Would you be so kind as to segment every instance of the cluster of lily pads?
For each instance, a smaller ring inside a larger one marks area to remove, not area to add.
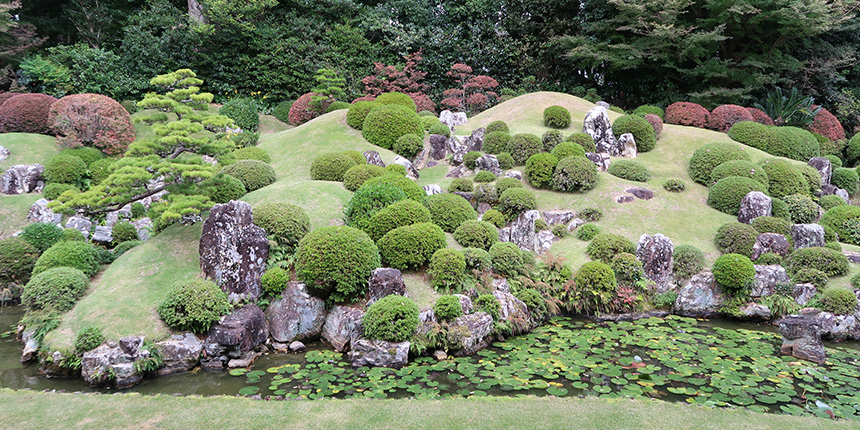
[[[649,397],[719,407],[742,407],[756,411],[844,418],[860,420],[860,364],[856,355],[842,348],[828,349],[828,362],[818,365],[779,354],[781,338],[778,333],[706,327],[695,319],[671,316],[664,319],[652,318],[631,322],[595,323],[558,317],[529,334],[500,342],[474,356],[440,360],[422,356],[401,369],[352,367],[342,354],[331,351],[309,351],[303,363],[286,364],[262,370],[235,369],[230,374],[245,377],[248,385],[238,392],[242,395],[265,395],[287,399],[356,398],[443,398],[497,395],[546,395],[557,396],[596,395],[602,398],[624,398]]]

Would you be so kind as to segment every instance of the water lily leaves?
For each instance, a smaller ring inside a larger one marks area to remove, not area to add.
[[[259,393],[259,387],[255,386],[247,386],[245,387],[244,387],[239,390],[239,394],[245,396],[250,396]]]
[[[246,369],[242,368],[238,368],[236,369],[232,369],[227,373],[232,376],[240,376],[244,375],[249,371]]]

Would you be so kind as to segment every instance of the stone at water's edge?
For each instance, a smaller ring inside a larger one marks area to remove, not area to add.
[[[116,388],[125,388],[138,384],[143,377],[134,370],[134,362],[151,357],[148,350],[142,349],[144,338],[140,336],[127,336],[119,339],[118,343],[114,342],[103,344],[91,351],[85,352],[81,361],[81,375],[84,381],[92,386],[104,386],[109,384]]]
[[[821,329],[814,317],[806,315],[791,315],[777,321],[780,332],[783,337],[783,343],[780,350],[782,354],[790,355],[801,359],[810,361],[821,364],[825,362],[826,358],[825,350],[821,338]]]
[[[531,320],[531,314],[524,302],[514,296],[510,292],[510,288],[506,280],[494,280],[494,289],[493,294],[500,304],[499,320],[511,323],[512,327],[520,326],[518,332],[524,332],[534,326]]]
[[[62,214],[55,213],[47,207],[49,201],[43,198],[36,201],[31,207],[28,213],[28,217],[27,218],[30,223],[44,223],[59,224],[62,219]]]
[[[751,261],[756,261],[762,254],[771,253],[785,257],[789,255],[791,251],[791,245],[787,240],[784,235],[776,233],[763,233],[758,235],[754,244],[751,256]]]
[[[784,267],[780,265],[754,265],[755,271],[755,277],[750,297],[766,297],[774,294],[777,285],[790,283],[790,280]]]
[[[594,140],[598,153],[604,153],[611,154],[616,146],[616,140],[613,134],[607,109],[601,106],[597,106],[589,111],[586,115],[583,124],[583,132],[590,135]]]
[[[465,315],[457,318],[449,324],[449,333],[455,333],[456,341],[464,348],[452,354],[456,356],[466,356],[474,354],[488,346],[487,338],[493,330],[493,320],[491,316],[484,312],[477,312],[477,313]],[[462,329],[457,330],[458,326]]]
[[[45,167],[37,163],[32,165],[15,165],[7,168],[0,178],[0,193],[12,195],[37,192],[41,192],[44,185],[44,180],[42,176]]]
[[[275,341],[288,343],[294,341],[315,338],[319,336],[326,318],[325,303],[322,299],[311,296],[302,282],[290,282],[278,298],[270,304],[266,311],[269,333]]]
[[[389,295],[394,294],[404,296],[406,295],[406,287],[400,270],[392,268],[377,268],[372,271],[368,284],[368,306],[374,302]]]
[[[357,339],[353,343],[352,350],[346,354],[354,367],[368,366],[371,367],[387,367],[394,368],[401,367],[408,364],[408,355],[411,344],[407,341],[397,343],[378,340]]]
[[[832,169],[832,164],[830,160],[826,158],[822,157],[814,157],[809,160],[808,164],[816,169],[821,177],[820,185],[828,185],[831,183]]]
[[[675,303],[675,313],[682,316],[693,317],[712,317],[720,315],[720,309],[725,299],[725,293],[722,287],[717,284],[712,273],[707,270],[693,276],[687,284],[678,292],[678,296]]]
[[[265,270],[269,252],[269,245],[265,230],[253,224],[251,204],[240,201],[231,201],[227,203],[214,205],[204,225],[199,245],[200,263],[201,269],[206,276],[216,282],[230,297],[233,303],[244,299],[254,300],[260,297],[262,291],[260,279]]]
[[[753,219],[763,216],[771,216],[772,210],[772,199],[764,193],[757,191],[752,191],[744,196],[740,205],[738,216],[738,222],[750,224]]]
[[[741,319],[756,321],[766,321],[772,319],[772,313],[768,307],[762,304],[752,302],[743,305],[739,309],[739,315]]]
[[[363,154],[368,164],[375,165],[382,167],[386,167],[386,166],[378,152],[373,150],[367,150]]]
[[[647,234],[640,236],[636,251],[636,256],[643,264],[643,268],[646,277],[656,283],[658,294],[671,290],[673,287],[673,261],[674,246],[671,240],[667,237],[659,233],[652,236]]]
[[[222,367],[231,359],[244,357],[247,352],[259,345],[265,343],[269,335],[266,318],[262,311],[254,304],[249,304],[224,317],[210,328],[208,335],[204,343],[204,348],[207,358],[205,367],[213,368]]]
[[[179,372],[191,370],[198,365],[203,348],[202,344],[193,333],[186,333],[172,336],[168,340],[156,343],[155,345],[163,361],[163,367],[158,370],[158,375],[162,376]]]
[[[322,333],[322,339],[332,345],[337,352],[343,352],[349,349],[351,343],[359,338],[363,331],[361,323],[365,312],[361,307],[355,305],[351,306],[335,305],[329,312],[326,318]]]
[[[794,224],[791,228],[791,233],[794,244],[794,249],[799,249],[811,247],[822,247],[825,243],[825,235],[823,226],[816,224]]]

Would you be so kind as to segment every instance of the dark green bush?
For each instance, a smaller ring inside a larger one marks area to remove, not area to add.
[[[767,233],[776,233],[785,235],[790,237],[791,222],[784,219],[770,216],[764,216],[755,218],[751,221],[750,225],[755,229],[758,234]]]
[[[857,309],[857,298],[854,293],[854,292],[848,289],[836,287],[829,287],[824,290],[822,294],[821,302],[823,310],[829,312],[839,315],[851,315],[855,313]]]
[[[508,220],[513,220],[522,213],[529,210],[533,210],[537,208],[536,196],[530,191],[523,188],[510,188],[501,193],[499,200],[499,211],[503,213]]]
[[[600,233],[600,229],[596,225],[589,223],[580,226],[577,230],[576,236],[578,240],[586,241],[590,241],[596,236]]]
[[[370,164],[363,164],[359,165],[354,165],[344,172],[343,177],[344,188],[350,191],[355,191],[359,188],[369,179],[382,176],[385,174],[385,169],[379,166]]]
[[[480,294],[473,303],[477,311],[481,312],[485,312],[491,316],[495,322],[498,320],[500,316],[501,306],[497,298],[491,294]]]
[[[99,184],[112,173],[112,167],[116,160],[112,158],[104,158],[95,162],[89,167],[91,176],[91,184],[95,185]]]
[[[709,188],[708,195],[707,204],[712,207],[722,212],[732,215],[738,215],[741,202],[746,195],[753,191],[758,191],[767,193],[767,187],[755,180],[748,178],[736,176],[729,176],[718,181]]]
[[[335,181],[340,182],[344,181],[344,175],[348,169],[356,165],[354,159],[348,155],[343,153],[335,153],[331,152],[322,154],[315,159],[311,165],[310,170],[310,175],[313,180]]]
[[[575,308],[579,311],[586,314],[597,314],[611,310],[610,309],[612,301],[616,295],[617,281],[613,272],[609,265],[598,261],[584,263],[575,275],[574,280],[576,287],[572,299],[576,304]]]
[[[590,208],[585,208],[577,213],[577,216],[583,219],[588,222],[596,222],[601,220],[603,215],[602,210],[595,208],[588,207]]]
[[[463,315],[462,307],[458,297],[454,295],[442,295],[437,300],[433,307],[434,314],[437,321],[441,322],[448,321],[452,321]]]
[[[704,267],[705,258],[703,252],[694,246],[690,245],[680,245],[674,248],[673,257],[673,270],[676,281],[686,281],[702,271]]]
[[[842,159],[835,155],[823,155],[823,157],[827,158],[831,163],[831,167],[834,168],[844,167]]]
[[[838,242],[828,242],[824,244],[825,249],[826,248],[832,249],[839,252],[843,251],[842,250],[842,245]]]
[[[777,138],[773,126],[766,125],[753,121],[741,121],[733,124],[727,133],[730,138],[736,141],[761,150],[767,152]]]
[[[271,159],[268,153],[264,150],[257,147],[251,146],[249,147],[244,147],[234,150],[233,154],[236,160],[257,160],[262,161],[266,163],[270,163]]]
[[[650,173],[646,167],[636,161],[623,159],[612,162],[607,171],[611,175],[627,180],[641,182],[647,182],[650,177]]]
[[[505,216],[499,210],[491,209],[483,214],[482,219],[483,221],[488,222],[498,228],[501,228],[505,226],[507,222]]]
[[[235,124],[242,129],[255,132],[259,129],[259,116],[258,107],[256,101],[251,98],[240,97],[231,99],[224,103],[219,112],[219,114],[226,116],[233,120]]]
[[[730,222],[721,226],[717,231],[715,238],[715,243],[720,252],[727,254],[739,254],[749,257],[752,253],[752,249],[755,243],[758,233],[751,225],[735,222]]]
[[[427,131],[429,135],[442,135],[446,137],[450,137],[451,131],[448,126],[437,121],[437,122],[431,125]]]
[[[431,222],[430,212],[425,206],[411,199],[403,199],[385,207],[372,215],[366,231],[373,241],[377,241],[390,231],[396,228],[419,223],[427,223]]]
[[[656,133],[651,125],[643,116],[635,115],[625,115],[618,118],[613,122],[612,127],[613,134],[617,138],[626,133],[632,134],[636,144],[637,152],[647,152],[653,149],[656,144]]]
[[[276,105],[273,110],[272,114],[275,118],[284,123],[289,123],[289,112],[294,100],[285,100]]]
[[[820,155],[820,148],[817,139],[808,131],[797,127],[782,126],[778,127],[771,127],[772,132],[775,134],[775,138],[771,141],[766,151],[772,155],[784,157],[805,162],[812,158]]]
[[[141,240],[131,240],[118,243],[113,250],[113,254],[115,259],[127,252],[131,249],[141,244]]]
[[[487,250],[495,243],[499,241],[499,233],[497,227],[489,222],[485,221],[467,220],[460,224],[453,233],[454,239],[461,245],[465,247],[472,247]]]
[[[750,290],[755,277],[755,269],[753,264],[747,256],[737,254],[729,253],[721,256],[716,260],[712,269],[716,282],[732,292],[736,292],[746,290]]]
[[[432,222],[440,226],[446,232],[452,233],[463,221],[477,219],[477,214],[469,202],[456,194],[443,193],[427,196],[424,201],[424,205],[429,209]]]
[[[452,193],[456,191],[463,192],[471,193],[473,191],[474,187],[472,180],[468,178],[454,178],[448,188],[448,192]]]
[[[858,244],[854,239],[846,227],[846,222],[851,222],[856,220],[860,220],[860,207],[848,205],[834,207],[827,211],[820,220],[820,224],[833,230],[838,236],[839,240],[845,243]]]
[[[809,195],[814,195],[821,187],[821,177],[818,171],[814,167],[807,165],[797,165],[795,166],[798,170],[805,178],[808,186],[809,191]]]
[[[542,135],[543,149],[546,152],[550,152],[560,143],[564,141],[564,135],[560,131],[556,130],[548,130]]]
[[[796,271],[791,280],[796,283],[812,283],[819,290],[824,289],[829,279],[825,273],[815,268],[803,268]]]
[[[413,134],[405,134],[396,140],[393,147],[393,151],[397,154],[409,159],[413,158],[424,149],[424,144],[423,137]]]
[[[111,237],[114,245],[118,245],[119,243],[134,240],[138,240],[137,230],[134,225],[127,221],[120,221],[115,224],[112,228]]]
[[[62,241],[53,245],[45,251],[36,262],[33,271],[34,275],[55,267],[71,267],[82,271],[88,276],[92,276],[99,270],[99,258],[98,253],[92,245],[86,242],[68,241]]]
[[[511,136],[507,131],[499,131],[489,132],[488,129],[488,134],[485,136],[482,148],[487,154],[499,154],[505,152],[510,152],[511,148],[510,146]]]
[[[543,113],[544,125],[548,127],[562,129],[567,128],[571,122],[571,114],[567,109],[561,106],[550,106],[545,109]]]
[[[657,116],[662,119],[663,119],[665,113],[663,109],[657,106],[649,105],[642,105],[633,110],[633,114],[636,115],[643,116],[647,114],[652,114]]]
[[[510,131],[508,125],[504,121],[496,120],[491,122],[487,125],[485,129],[485,133],[489,134],[490,133],[501,131],[506,133]]]
[[[244,131],[236,133],[230,133],[227,135],[233,142],[237,148],[241,148],[254,147],[258,142],[260,136],[259,132]]]
[[[55,183],[78,184],[83,180],[87,172],[87,165],[82,159],[76,156],[64,154],[59,154],[50,159],[45,165],[43,176],[48,183]]]
[[[278,244],[291,247],[295,247],[299,242],[311,229],[309,216],[301,207],[284,202],[272,202],[268,203],[262,203],[253,209],[253,223],[264,229],[269,237],[275,240]]]
[[[231,200],[237,200],[248,193],[242,181],[228,174],[219,173],[200,183],[201,190],[215,203],[227,203]]]
[[[782,218],[786,220],[790,220],[790,214],[788,210],[787,204],[782,200],[778,198],[772,197],[772,216]]]
[[[439,226],[431,223],[416,223],[410,225],[396,228],[385,234],[378,242],[383,261],[389,266],[401,270],[414,270],[426,264],[437,250],[447,247],[446,235]]]
[[[514,277],[521,273],[523,269],[523,256],[519,247],[512,243],[508,242],[497,242],[490,247],[489,251],[493,267],[493,271],[498,274],[507,277]]]
[[[434,116],[423,116],[419,114],[419,115],[421,119],[422,126],[424,127],[425,131],[429,131],[431,127],[432,127],[436,124],[441,124],[439,120]]]
[[[362,320],[362,324],[365,338],[382,340],[390,342],[401,342],[410,340],[417,329],[419,324],[419,310],[414,301],[406,297],[394,294],[386,296],[375,302],[369,307]]]
[[[463,163],[468,169],[473,170],[475,169],[475,163],[478,158],[482,156],[482,153],[478,151],[470,151],[463,156]]]
[[[586,248],[586,252],[592,260],[601,261],[608,264],[615,255],[622,253],[626,253],[635,254],[636,250],[636,245],[631,240],[619,235],[608,233],[598,233],[592,240]]]
[[[368,280],[372,271],[381,266],[380,255],[377,246],[363,231],[347,226],[328,226],[311,230],[299,243],[295,266],[296,276],[309,287],[328,296],[328,299],[334,302],[350,302],[362,299],[366,293]]]
[[[829,277],[842,276],[848,274],[849,264],[847,257],[840,252],[829,248],[821,247],[809,247],[795,250],[787,257],[785,266],[790,275],[793,275],[802,269],[809,268],[814,268],[823,272]]]
[[[596,145],[593,138],[589,134],[582,132],[576,132],[569,135],[566,139],[566,141],[578,144],[587,152],[596,152]]]
[[[827,195],[820,197],[818,204],[826,211],[827,211],[837,206],[842,206],[848,204],[842,197],[835,195]]]
[[[68,148],[60,151],[60,155],[69,155],[79,157],[88,167],[97,161],[104,158],[102,151],[94,147],[82,146],[84,147]]]
[[[370,183],[369,179],[355,192],[350,200],[344,208],[344,220],[346,225],[358,228],[365,231],[370,231],[371,221],[374,214],[391,204],[408,198],[406,194],[401,188],[389,183]]]
[[[679,179],[672,178],[667,180],[663,183],[663,188],[670,192],[683,192],[686,186],[684,181]]]
[[[755,259],[755,264],[760,265],[782,265],[783,259],[781,255],[770,252],[762,253],[756,261]]]
[[[267,163],[257,160],[240,160],[223,168],[220,173],[232,176],[241,181],[247,192],[250,192],[262,188],[275,182],[276,176],[273,168]]]
[[[695,182],[702,184],[707,185],[711,179],[711,173],[716,167],[725,162],[733,160],[750,160],[749,154],[738,144],[726,142],[714,142],[702,146],[695,151],[691,157],[688,170],[690,175]]]
[[[363,186],[370,187],[380,184],[389,184],[399,188],[405,193],[408,198],[421,202],[422,202],[426,195],[424,189],[414,181],[404,176],[405,174],[405,169],[403,175],[388,174],[378,177],[368,179]],[[393,164],[386,167],[386,169],[393,166],[397,166],[403,169],[402,165]]]
[[[142,203],[138,202],[134,202],[131,206],[131,213],[132,219],[137,219],[141,218],[145,215],[146,209]],[[241,184],[240,183],[237,179],[237,183]]]
[[[561,239],[567,236],[569,232],[566,226],[562,224],[552,225],[551,231],[555,237]]]
[[[509,142],[510,152],[516,165],[523,165],[530,156],[542,152],[543,146],[540,138],[532,134],[521,133],[512,136]]]
[[[488,273],[492,268],[492,261],[490,255],[486,250],[475,248],[464,248],[462,251],[466,265],[467,273],[474,271],[481,273]]]
[[[23,285],[29,280],[33,267],[38,256],[38,249],[20,237],[14,237],[0,240],[0,285],[12,284],[19,285]]]
[[[262,275],[261,280],[262,288],[267,294],[276,295],[282,292],[287,286],[290,281],[290,273],[282,268],[278,267],[274,267],[269,269]]]
[[[86,238],[82,232],[76,229],[72,228],[64,228],[61,240],[66,241],[86,241]]]
[[[597,184],[599,179],[596,166],[588,158],[576,156],[572,156],[559,160],[553,175],[552,188],[559,191],[587,191],[593,189]]]
[[[769,183],[768,189],[770,196],[781,199],[787,195],[798,194],[809,194],[809,186],[803,174],[792,164],[786,160],[778,159],[765,159],[758,164],[767,172]]]
[[[496,175],[489,171],[479,171],[474,177],[474,181],[478,183],[487,183],[492,182],[496,180]]]
[[[790,195],[786,196],[782,199],[788,207],[790,217],[792,222],[798,224],[814,223],[818,218],[819,214],[819,207],[809,196],[797,194],[799,195]]]
[[[94,349],[100,345],[106,340],[102,332],[101,328],[97,327],[89,326],[83,328],[77,332],[74,344],[75,351],[78,355],[82,355],[83,353]]]
[[[334,101],[327,107],[326,108],[323,113],[328,113],[339,110],[349,109],[351,105],[350,103],[339,101]]]
[[[342,152],[353,159],[356,165],[362,165],[367,164],[367,160],[362,153],[356,150],[347,150]]]
[[[627,283],[631,284],[645,279],[645,276],[642,262],[634,255],[630,253],[621,253],[614,256],[611,261],[610,266],[615,274],[616,278],[619,282]]]
[[[712,170],[711,177],[711,181],[708,185],[713,184],[721,179],[732,176],[738,176],[753,179],[760,183],[765,187],[768,187],[769,181],[766,171],[751,161],[743,160],[732,160],[721,164]]]
[[[582,146],[576,143],[570,142],[562,142],[557,145],[551,150],[551,154],[559,160],[572,156],[585,157],[585,151]]]
[[[198,333],[205,333],[212,324],[216,322],[231,309],[227,295],[213,282],[200,279],[193,279],[177,283],[169,293],[164,301],[159,305],[158,310],[159,315],[168,326],[176,330],[188,330]]]
[[[535,220],[535,233],[548,229],[549,227],[545,220],[539,218]]]
[[[858,183],[860,183],[856,169],[844,168],[835,168],[832,173],[831,182],[834,186],[844,189],[850,194],[855,194],[858,189]]]
[[[366,117],[362,127],[362,135],[370,143],[386,149],[392,149],[396,141],[402,136],[408,134],[423,136],[424,130],[420,120],[415,110],[401,105],[390,104],[374,108]]]
[[[499,163],[499,167],[504,170],[512,169],[515,165],[512,155],[508,152],[503,152],[496,155]]]
[[[443,248],[434,252],[430,259],[428,270],[431,280],[430,282],[436,291],[446,291],[457,290],[462,284],[465,279],[465,275],[466,265],[463,253],[457,250],[447,248]]]
[[[497,192],[501,195],[503,193],[507,190],[513,188],[524,188],[522,182],[516,178],[506,177],[497,179],[495,184]]]
[[[64,312],[70,310],[87,289],[88,283],[88,276],[79,269],[68,267],[55,267],[35,273],[24,288],[21,297],[21,302],[29,311],[40,310],[55,310],[59,312]]]
[[[542,318],[546,317],[548,313],[546,303],[546,301],[539,291],[533,288],[527,288],[515,292],[513,295],[524,303],[531,314],[533,318]]]
[[[346,121],[349,126],[360,131],[362,129],[364,122],[371,110],[382,105],[380,102],[374,101],[360,101],[351,104],[347,113]],[[287,121],[281,120],[287,122]]]
[[[498,203],[498,194],[495,187],[493,183],[479,183],[475,188],[473,194],[473,198],[475,202],[482,202],[490,204],[494,204]],[[491,179],[490,177],[484,176],[479,179]]]
[[[51,223],[33,223],[26,226],[21,236],[22,238],[39,251],[42,252],[54,245],[62,239],[63,230],[55,224]]]
[[[376,97],[375,101],[376,101],[384,105],[397,105],[402,106],[408,108],[417,113],[417,107],[415,103],[412,98],[407,95],[403,93],[395,92],[391,92],[387,93],[383,93]]]
[[[525,176],[531,185],[537,188],[549,188],[552,182],[554,172],[558,163],[558,158],[548,153],[544,152],[530,156],[525,164]]]

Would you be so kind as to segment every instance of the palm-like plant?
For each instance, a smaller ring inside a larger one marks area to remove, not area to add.
[[[778,87],[768,93],[762,101],[762,103],[754,103],[755,107],[762,110],[771,117],[776,125],[806,126],[812,123],[815,117],[822,108],[819,106],[814,106],[814,98],[810,96],[802,96],[799,92],[797,88],[792,88],[791,92],[786,94],[781,88]]]

